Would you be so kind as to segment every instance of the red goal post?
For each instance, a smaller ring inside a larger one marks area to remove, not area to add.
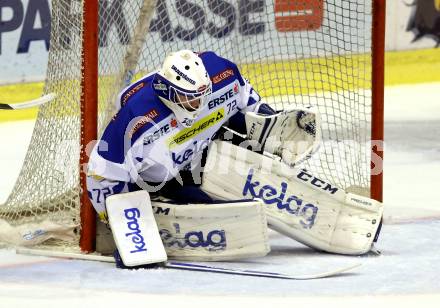
[[[81,109],[81,124],[80,155],[79,165],[80,171],[80,188],[81,186],[80,207],[81,235],[79,244],[82,251],[87,252],[93,252],[95,249],[96,225],[96,214],[87,193],[85,168],[83,168],[88,161],[88,145],[98,138],[98,44],[99,30],[98,26],[99,20],[98,15],[99,9],[98,0],[84,0],[83,16],[82,62],[81,99],[80,103]]]
[[[384,130],[384,91],[385,41],[386,0],[373,0],[372,43],[372,98],[371,127],[371,139],[378,142],[371,147],[372,155],[376,155],[380,158],[373,163],[372,161],[371,170],[376,168],[380,171],[376,174],[371,174],[371,185],[370,198],[383,202],[383,152]]]

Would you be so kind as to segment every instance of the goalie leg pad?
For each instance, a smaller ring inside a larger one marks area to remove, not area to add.
[[[206,164],[210,168],[204,171],[202,189],[217,199],[248,198],[258,198],[263,201],[268,222],[270,227],[296,240],[316,249],[336,253],[357,255],[369,252],[383,212],[383,205],[374,200],[346,192],[316,177],[304,170],[292,168],[282,162],[221,141],[216,141],[215,146],[211,147]]]
[[[174,204],[162,202],[153,202],[153,211],[159,228],[159,232],[168,255],[174,259],[186,260],[209,261],[232,260],[253,257],[265,256],[270,250],[268,240],[266,216],[261,201],[246,201],[238,202],[211,204]]]

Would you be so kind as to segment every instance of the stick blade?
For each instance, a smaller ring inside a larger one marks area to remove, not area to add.
[[[8,103],[0,103],[0,109],[5,110],[15,110],[33,108],[51,101],[55,99],[56,95],[55,93],[49,93],[45,95],[36,99],[18,103],[12,103],[14,104]]]
[[[296,275],[281,273],[261,271],[246,270],[242,269],[224,268],[204,265],[198,264],[177,262],[173,261],[169,261],[164,263],[167,268],[208,272],[216,273],[231,274],[247,276],[261,277],[272,278],[284,279],[299,280],[310,280],[314,279],[325,278],[335,276],[361,266],[361,264],[359,263],[341,267],[328,271],[310,274]]]

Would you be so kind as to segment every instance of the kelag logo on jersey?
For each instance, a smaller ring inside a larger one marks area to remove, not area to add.
[[[198,153],[205,149],[209,144],[212,138],[213,137],[210,137],[205,140],[201,141],[194,141],[191,147],[187,149],[186,149],[182,152],[177,154],[173,152],[172,153],[172,159],[175,167],[176,166],[181,165],[193,158],[195,153]]]
[[[205,234],[203,231],[191,231],[181,234],[180,226],[178,223],[174,223],[173,226],[175,230],[172,232],[166,229],[161,229],[159,232],[163,243],[165,247],[169,248],[173,247],[184,248],[188,247],[193,248],[203,248],[209,251],[214,251],[225,250],[227,246],[226,239],[226,234],[224,230],[212,230]]]
[[[179,132],[175,135],[168,139],[167,143],[169,148],[171,149],[186,142],[189,139],[194,137],[208,129],[223,120],[225,116],[225,112],[224,108],[220,108],[220,109],[196,122],[190,127],[184,129]]]
[[[253,169],[250,169],[242,193],[244,197],[258,198],[264,201],[265,204],[269,206],[274,205],[280,210],[284,210],[290,214],[303,218],[300,222],[304,229],[309,229],[313,227],[318,210],[318,207],[310,203],[304,204],[303,200],[295,195],[291,195],[286,198],[286,193],[288,188],[288,184],[284,182],[281,182],[281,190],[280,192],[274,187],[268,184],[264,185],[258,181],[252,182],[253,178]]]

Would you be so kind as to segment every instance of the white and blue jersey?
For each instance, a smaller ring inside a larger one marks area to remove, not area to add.
[[[160,187],[165,182],[178,176],[179,172],[185,168],[189,168],[191,161],[195,160],[211,142],[218,131],[231,117],[240,112],[254,111],[260,101],[260,96],[254,91],[252,87],[241,75],[236,65],[228,60],[218,56],[212,52],[204,52],[199,55],[202,60],[212,82],[212,92],[209,101],[196,119],[191,127],[185,127],[179,123],[171,110],[163,104],[154,91],[152,83],[155,73],[145,76],[122,91],[118,99],[121,108],[108,125],[99,142],[95,147],[89,160],[87,181],[88,193],[93,205],[103,219],[105,215],[105,200],[109,195],[130,191],[130,187],[135,183],[142,188],[153,191]],[[140,183],[149,184],[146,188]]]

